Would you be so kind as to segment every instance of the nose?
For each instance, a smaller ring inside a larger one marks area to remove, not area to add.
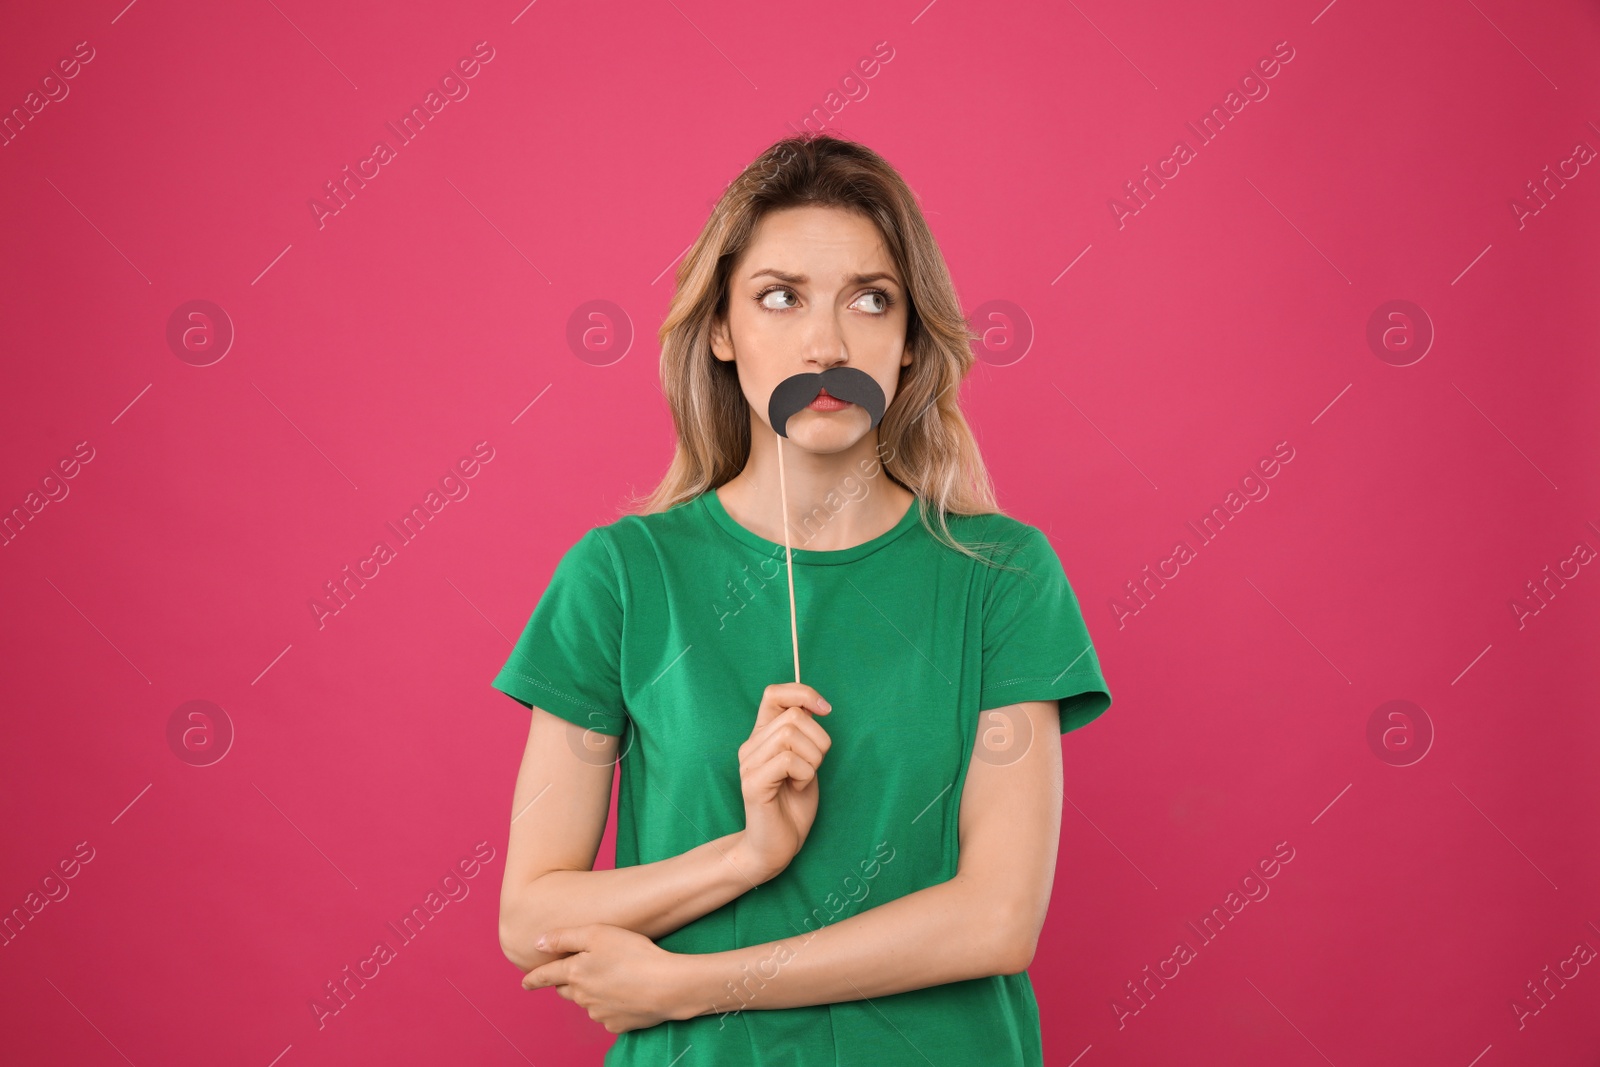
[[[818,307],[819,313],[808,315],[804,321],[801,356],[810,371],[820,372],[845,362],[850,358],[837,312]]]
[[[803,357],[809,368],[817,372],[826,370],[834,366],[846,363],[849,359],[849,353],[843,338],[836,329],[830,327],[823,330],[819,330],[808,336],[804,344]]]

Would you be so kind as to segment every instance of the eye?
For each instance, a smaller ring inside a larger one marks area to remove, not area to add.
[[[883,290],[872,290],[862,295],[861,299],[876,298],[880,305],[873,309],[873,314],[878,315],[886,314],[889,309],[895,302],[893,297],[887,292]]]
[[[768,301],[768,297],[777,294],[782,294],[792,297],[796,296],[792,290],[784,286],[774,286],[761,291],[755,298],[756,302],[761,308],[772,311],[778,311],[795,305],[793,304],[782,304],[775,306]]]

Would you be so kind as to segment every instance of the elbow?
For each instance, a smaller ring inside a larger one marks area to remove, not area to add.
[[[525,973],[531,969],[525,956],[519,948],[526,942],[521,928],[502,914],[498,928],[498,934],[501,951],[509,961]]]
[[[532,883],[517,889],[509,886],[502,891],[498,920],[498,937],[501,950],[507,959],[525,973],[550,957],[531,948],[533,939],[537,934],[535,927],[540,920],[533,898]]]
[[[957,910],[962,915],[983,914],[993,919],[984,923],[978,940],[966,942],[971,946],[973,978],[1021,974],[1031,965],[1042,929],[1047,901],[1024,899],[1011,887],[990,882],[978,886],[958,875],[956,881],[965,884],[964,892],[969,894]]]
[[[1040,927],[1031,914],[1025,917],[1013,911],[1008,917],[1009,921],[995,923],[996,939],[992,947],[993,968],[990,973],[997,975],[1012,975],[1024,973],[1030,965],[1035,954],[1040,933]]]
[[[1013,939],[996,949],[995,958],[996,962],[991,974],[1000,975],[1015,975],[1024,973],[1031,964],[1034,953],[1034,944]]]
[[[522,925],[502,912],[498,927],[498,937],[501,950],[507,959],[525,973],[531,969],[531,962],[521,947],[527,944],[525,929]]]

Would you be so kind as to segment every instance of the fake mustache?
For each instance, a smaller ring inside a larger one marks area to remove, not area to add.
[[[793,375],[779,383],[770,398],[768,411],[769,423],[780,436],[787,437],[786,424],[793,415],[803,410],[825,389],[830,396],[858,405],[867,411],[871,419],[870,428],[876,427],[882,419],[886,405],[884,393],[876,381],[865,372],[852,366],[840,365],[819,373],[810,372]]]

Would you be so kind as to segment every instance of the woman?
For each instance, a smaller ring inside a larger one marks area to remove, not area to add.
[[[882,158],[860,144],[805,134],[771,146],[729,186],[681,267],[662,339],[661,378],[679,438],[667,476],[636,512],[588,532],[565,554],[494,686],[535,710],[515,791],[499,935],[528,988],[552,986],[619,1037],[604,1062],[681,1067],[708,1064],[1042,1064],[1038,1008],[1026,973],[1050,897],[1059,827],[1061,758],[1055,738],[1103,713],[1111,699],[1062,564],[1040,530],[1000,513],[955,390],[973,362],[969,332],[942,257],[908,186]],[[607,817],[614,764],[620,760],[616,870],[592,870]]]

